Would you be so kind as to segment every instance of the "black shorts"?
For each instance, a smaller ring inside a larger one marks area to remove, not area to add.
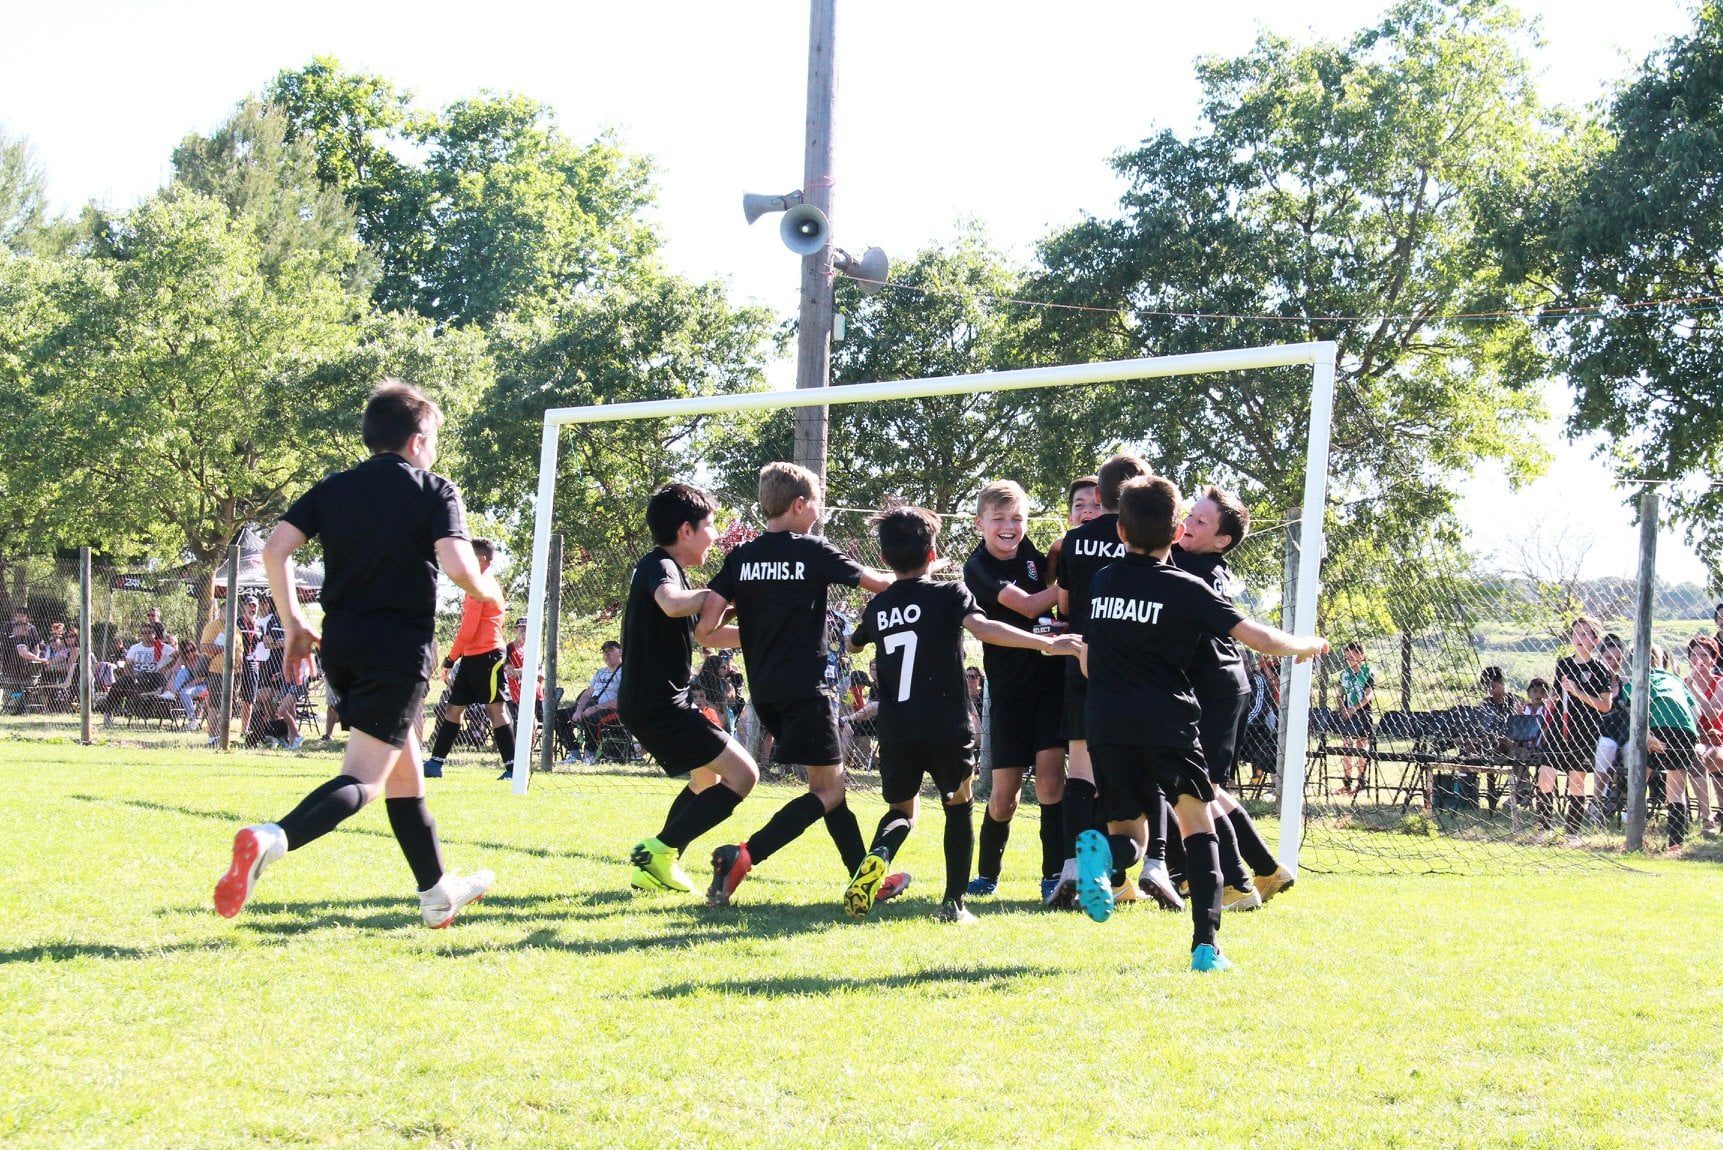
[[[1199,699],[1201,710],[1199,725],[1201,748],[1209,779],[1219,787],[1231,785],[1235,770],[1242,721],[1251,700],[1250,694]]]
[[[1197,747],[1159,747],[1118,744],[1092,744],[1089,748],[1099,792],[1098,814],[1102,821],[1130,821],[1155,810],[1164,792],[1169,800],[1187,794],[1206,802],[1214,801],[1215,790],[1208,776],[1207,765]]]
[[[1342,737],[1367,738],[1372,734],[1372,724],[1370,712],[1366,710],[1354,713],[1351,717],[1343,718],[1336,712],[1334,723],[1334,732]]]
[[[244,659],[236,675],[236,689],[238,697],[242,702],[250,703],[255,701],[260,685],[260,677],[259,664]]]
[[[813,695],[801,699],[772,703],[754,700],[755,711],[761,722],[775,738],[774,762],[806,766],[826,766],[840,763],[841,755],[834,707],[824,695]]]
[[[503,701],[503,670],[506,658],[502,649],[487,652],[462,656],[457,665],[450,686],[449,705],[463,708],[473,704],[486,705]]]
[[[1062,722],[1063,694],[1049,690],[1033,696],[1007,699],[996,698],[991,701],[989,720],[990,754],[993,769],[1025,769],[1033,766],[1038,752],[1053,748],[1063,749]]]
[[[730,743],[723,731],[712,724],[703,713],[691,707],[669,706],[641,711],[618,712],[623,725],[667,776],[682,776],[717,759]]]
[[[1072,664],[1066,673],[1061,731],[1066,742],[1086,740],[1085,712],[1087,695],[1087,678],[1076,665],[1077,661],[1072,659]]]
[[[359,731],[399,748],[406,745],[409,733],[417,729],[422,718],[428,685],[417,664],[409,666],[404,662],[400,669],[393,670],[372,666],[349,666],[337,663],[325,663],[325,681],[334,692],[332,704],[344,729]]]
[[[883,800],[889,804],[907,802],[919,793],[924,777],[931,777],[942,798],[949,800],[975,772],[977,748],[973,737],[959,740],[940,740],[917,742],[880,742],[878,759]]]

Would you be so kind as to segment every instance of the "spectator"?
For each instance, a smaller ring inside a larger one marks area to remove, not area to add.
[[[162,668],[170,668],[177,658],[177,652],[165,642],[163,629],[159,623],[145,623],[140,628],[137,642],[125,651],[122,663],[115,669],[115,679],[103,706],[104,726],[111,725],[115,709],[122,707],[130,708],[134,701],[162,691],[166,682]]]
[[[1699,727],[1699,744],[1696,754],[1696,787],[1701,794],[1714,797],[1710,817],[1700,829],[1708,837],[1723,828],[1723,770],[1723,674],[1719,674],[1723,653],[1715,639],[1700,633],[1690,641],[1687,648],[1690,667],[1686,682],[1695,700]]]
[[[251,729],[254,709],[260,693],[262,665],[268,661],[268,651],[261,645],[257,597],[246,595],[241,598],[238,619],[239,644],[237,648],[235,674],[237,696],[240,702],[240,730],[242,740]]]
[[[729,661],[730,657],[727,651],[710,655],[705,658],[696,677],[696,684],[706,698],[717,718],[717,725],[727,733],[733,733],[737,694]]]
[[[1345,662],[1340,674],[1341,705],[1337,718],[1337,731],[1342,737],[1343,755],[1341,760],[1344,780],[1341,790],[1342,794],[1356,794],[1362,792],[1368,781],[1369,758],[1365,755],[1347,754],[1343,752],[1368,752],[1373,730],[1371,715],[1374,696],[1374,680],[1361,643],[1353,641],[1346,643],[1343,651]],[[1357,782],[1352,781],[1356,770]]]
[[[184,730],[189,731],[196,727],[199,705],[207,694],[207,670],[209,659],[202,652],[199,645],[188,636],[178,644],[176,661],[169,676],[167,689],[178,700],[184,715]]]
[[[1516,710],[1514,720],[1510,722],[1509,735],[1514,745],[1514,756],[1522,762],[1529,762],[1541,754],[1544,733],[1551,707],[1548,684],[1543,678],[1535,677],[1528,683],[1526,699]]]
[[[523,618],[514,625],[514,637],[505,647],[505,681],[508,706],[512,721],[518,723],[520,701],[524,664],[524,652],[527,634],[527,623]],[[542,676],[538,676],[536,695],[536,705],[542,710],[544,696]]]
[[[843,752],[843,762],[852,769],[865,769],[872,759],[873,741],[877,733],[876,720],[878,711],[877,690],[877,660],[870,660],[868,672],[852,670],[849,684],[840,700],[839,729]]]
[[[162,612],[159,606],[152,606],[146,611],[146,621],[161,627],[163,640],[177,650],[179,643],[177,636],[167,629],[162,617]]]
[[[1714,609],[1714,620],[1715,632],[1713,639],[1723,651],[1723,602],[1719,602]]]
[[[1279,661],[1247,650],[1245,655],[1252,691],[1252,699],[1245,718],[1245,736],[1241,743],[1240,759],[1251,763],[1253,770],[1251,784],[1260,786],[1265,775],[1275,773],[1278,764],[1279,682]]]
[[[1548,828],[1553,821],[1557,775],[1566,773],[1568,798],[1564,821],[1568,834],[1579,833],[1585,805],[1585,776],[1593,770],[1603,717],[1615,702],[1615,675],[1596,655],[1604,631],[1596,619],[1581,615],[1569,627],[1573,653],[1557,660],[1554,678],[1554,707],[1545,736],[1546,761],[1539,768],[1537,784],[1537,820],[1540,828]]]
[[[1661,647],[1653,646],[1649,676],[1649,721],[1647,774],[1661,773],[1665,778],[1667,844],[1672,848],[1681,846],[1685,840],[1689,821],[1686,787],[1687,776],[1695,767],[1699,728],[1696,701],[1685,683],[1673,673],[1673,659]],[[1622,683],[1621,694],[1631,698],[1631,681]]]
[[[14,714],[23,714],[26,690],[37,685],[47,660],[38,631],[29,621],[27,609],[20,607],[15,610],[0,656],[0,674],[7,697],[15,706]]]
[[[1628,740],[1629,716],[1625,698],[1621,693],[1622,669],[1626,656],[1624,644],[1619,635],[1606,634],[1598,649],[1597,659],[1611,674],[1610,709],[1602,715],[1593,761],[1593,799],[1588,805],[1588,818],[1620,813],[1625,807],[1621,750]]]
[[[616,698],[621,679],[623,656],[621,643],[608,639],[601,647],[603,665],[594,675],[589,687],[578,697],[573,705],[559,713],[559,726],[572,749],[562,762],[596,761],[600,747],[601,727],[616,720]],[[577,733],[584,736],[586,745],[583,753],[579,747]]]
[[[1476,711],[1477,725],[1483,741],[1482,750],[1505,755],[1511,753],[1513,743],[1508,737],[1509,721],[1520,704],[1508,691],[1504,673],[1499,666],[1489,666],[1484,669],[1480,677],[1480,684],[1486,694]]]

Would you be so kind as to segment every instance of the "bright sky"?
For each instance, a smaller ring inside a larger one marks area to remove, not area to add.
[[[124,208],[166,180],[170,150],[188,132],[215,128],[241,97],[320,53],[386,76],[432,107],[483,89],[520,91],[555,107],[562,129],[579,140],[609,127],[658,164],[659,221],[673,268],[692,277],[727,279],[737,292],[789,315],[795,305],[799,265],[779,244],[770,218],[748,229],[739,210],[742,192],[782,193],[801,185],[808,5],[802,0],[517,3],[381,5],[304,0],[292,6],[72,0],[12,8],[0,46],[0,124],[32,141],[58,207],[69,211],[91,199]],[[1120,189],[1104,160],[1155,130],[1192,128],[1198,95],[1192,61],[1246,50],[1260,28],[1293,37],[1342,36],[1378,17],[1387,0],[1235,0],[1213,7],[1129,0],[839,0],[834,232],[838,243],[857,252],[874,243],[897,255],[949,239],[963,220],[978,220],[996,243],[1025,258],[1038,238],[1085,213],[1110,214]],[[1576,105],[1594,101],[1660,42],[1692,25],[1687,0],[1639,0],[1630,20],[1590,2],[1527,0],[1520,7],[1539,18],[1546,45],[1536,60],[1545,100]],[[1621,497],[1586,452],[1565,446],[1552,422],[1549,440],[1561,450],[1556,471],[1524,497],[1499,496],[1496,484],[1475,484],[1469,494],[1479,546],[1498,550],[1515,523],[1559,521],[1569,539],[1591,533],[1594,573],[1615,573],[1636,544]],[[1703,577],[1698,562],[1671,536],[1659,568],[1672,579]]]

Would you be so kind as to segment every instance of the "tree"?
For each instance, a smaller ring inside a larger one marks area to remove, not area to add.
[[[9,136],[0,129],[0,248],[18,253],[28,250],[32,240],[46,225],[46,179],[26,140]]]
[[[1723,566],[1723,490],[1711,482],[1723,469],[1723,411],[1719,411],[1717,380],[1723,377],[1723,329],[1714,302],[1723,295],[1723,182],[1718,179],[1719,140],[1723,138],[1723,4],[1701,5],[1692,30],[1652,56],[1612,101],[1599,140],[1576,159],[1548,167],[1520,238],[1525,243],[1523,270],[1528,281],[1546,283],[1556,304],[1582,309],[1561,322],[1557,353],[1576,398],[1568,429],[1575,435],[1600,432],[1609,438],[1605,453],[1622,477],[1693,480],[1666,490],[1668,505],[1714,571]]]
[[[508,317],[493,328],[491,342],[498,366],[495,384],[485,393],[465,434],[464,459],[451,468],[473,506],[491,510],[515,554],[527,555],[543,413],[547,408],[694,396],[762,389],[771,318],[761,309],[732,307],[720,286],[691,284],[648,265],[637,265],[601,293],[565,298]],[[723,438],[749,434],[750,421],[700,419],[594,423],[564,434],[560,442],[554,527],[565,536],[567,606],[572,612],[602,609],[621,596],[630,564],[650,546],[643,519],[645,497],[669,479],[703,481],[705,461]]]
[[[639,215],[650,199],[649,166],[604,137],[582,146],[560,134],[551,108],[521,96],[488,94],[454,103],[439,113],[415,111],[409,97],[378,77],[346,72],[332,59],[320,58],[301,70],[279,75],[267,95],[286,115],[291,138],[306,141],[316,154],[320,178],[344,195],[358,216],[361,237],[382,264],[374,298],[384,309],[410,309],[444,324],[487,323],[542,298],[599,288],[631,262],[648,256],[657,242]],[[396,149],[424,155],[419,165],[398,159]]]
[[[1014,478],[1056,506],[1074,464],[1048,466],[1063,445],[1049,442],[1036,425],[1037,400],[1027,393],[1011,392],[875,404],[842,405],[829,408],[827,476],[833,498],[858,507],[879,507],[894,499],[915,503],[945,515],[971,510],[978,487],[992,478]],[[1016,293],[1022,277],[972,229],[945,248],[928,248],[894,271],[889,287],[866,297],[848,280],[839,280],[839,306],[845,316],[846,336],[832,351],[832,383],[846,384],[967,374],[1018,367],[1022,356],[1023,313],[991,302]],[[716,467],[730,490],[750,492],[759,467],[770,460],[791,458],[793,423],[788,412],[770,418],[759,437],[725,443]]]
[[[1489,0],[1402,0],[1377,24],[1340,43],[1298,45],[1265,33],[1243,57],[1200,62],[1205,128],[1187,140],[1162,131],[1113,161],[1128,184],[1117,218],[1086,220],[1045,242],[1034,297],[1093,309],[1047,311],[1027,342],[1038,355],[1063,362],[1323,339],[1339,342],[1339,387],[1329,472],[1333,497],[1346,508],[1333,516],[1330,559],[1339,571],[1348,546],[1379,554],[1452,521],[1454,480],[1485,460],[1500,460],[1513,480],[1534,474],[1542,459],[1529,432],[1540,406],[1524,385],[1540,377],[1543,363],[1527,325],[1516,322],[1468,323],[1445,316],[1518,307],[1534,293],[1503,280],[1489,240],[1493,206],[1526,190],[1534,158],[1547,143],[1525,61],[1526,26],[1510,9]],[[1186,487],[1213,480],[1237,487],[1266,515],[1279,520],[1301,490],[1310,373],[1301,369],[1210,376],[1161,387],[1106,387],[1049,395],[1043,426],[1099,452],[1110,441],[1136,444]]]

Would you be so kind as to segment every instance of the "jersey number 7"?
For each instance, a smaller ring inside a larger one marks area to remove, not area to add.
[[[917,634],[911,630],[890,635],[884,638],[882,646],[884,652],[890,654],[900,649],[904,651],[899,673],[898,693],[896,701],[901,702],[909,701],[910,696],[917,643]]]

